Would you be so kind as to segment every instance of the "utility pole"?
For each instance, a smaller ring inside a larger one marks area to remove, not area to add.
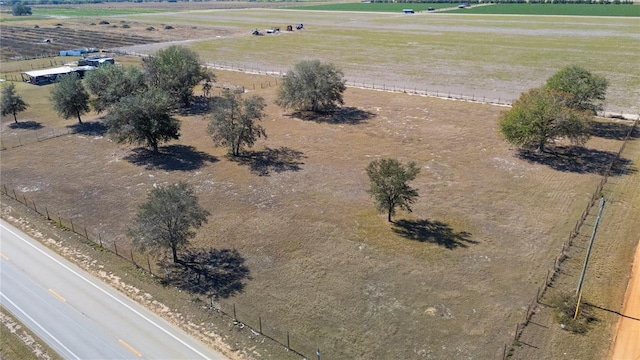
[[[580,278],[576,292],[578,299],[574,316],[574,320],[577,317],[579,309],[581,299],[582,295],[582,288],[590,256],[595,238],[598,226],[601,219],[602,213],[604,206],[605,202],[605,198],[601,197],[599,206],[599,210],[593,230],[585,259]]]

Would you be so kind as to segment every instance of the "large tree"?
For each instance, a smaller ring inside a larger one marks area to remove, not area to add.
[[[158,153],[158,147],[159,143],[179,138],[180,122],[170,114],[172,103],[167,94],[160,89],[150,88],[143,92],[122,98],[119,102],[112,107],[106,118],[106,125],[108,129],[108,133],[112,139],[119,143],[127,142],[133,144],[146,145],[152,147],[154,152]]]
[[[207,74],[206,68],[201,65],[198,54],[183,46],[171,46],[167,48],[160,50],[153,56],[143,59],[143,69],[150,85],[166,91],[177,104],[181,104],[185,106],[189,106],[193,97],[193,87],[205,79],[212,79],[213,74]]]
[[[263,127],[256,123],[264,117],[264,109],[266,105],[264,99],[258,96],[243,98],[238,94],[233,93],[230,91],[225,91],[221,97],[216,99],[213,103],[211,120],[208,128],[208,132],[216,145],[228,147],[230,153],[234,156],[239,156],[243,146],[252,147],[259,137],[266,137],[266,133]]]
[[[278,90],[276,104],[284,108],[292,108],[296,110],[303,111],[324,112],[332,110],[339,104],[343,104],[343,93],[346,88],[346,81],[341,70],[337,69],[332,63],[324,64],[317,60],[304,60],[295,65],[293,69],[287,72]]]
[[[21,112],[27,109],[28,105],[22,98],[18,93],[17,95],[15,88],[15,84],[10,83],[2,87],[1,96],[1,105],[0,103],[2,117],[11,114],[12,114],[14,118],[14,122],[17,123],[17,113]]]
[[[20,1],[13,3],[12,10],[12,15],[15,16],[32,15],[32,11],[31,7],[25,5]]]
[[[589,139],[589,127],[592,116],[589,112],[576,110],[567,106],[567,94],[543,87],[534,89],[522,94],[513,104],[510,110],[502,114],[499,123],[499,130],[508,142],[519,147],[534,149],[539,152],[544,152],[547,143],[561,137],[567,137],[573,144],[582,145]]]
[[[201,207],[192,187],[183,182],[171,185],[156,187],[150,191],[145,202],[141,204],[135,216],[133,227],[128,231],[133,238],[134,245],[143,250],[149,248],[162,253],[168,249],[172,251],[173,263],[179,262],[177,254],[179,248],[185,247],[190,239],[196,235],[194,230],[206,223],[209,212]]]
[[[587,110],[592,111],[595,115],[595,112],[602,109],[602,103],[605,99],[606,92],[608,85],[608,81],[602,76],[592,74],[587,70],[576,65],[572,65],[561,70],[549,78],[545,85],[550,89],[566,93],[568,95],[566,99],[567,106],[574,109],[582,111]]]
[[[80,77],[77,73],[73,72],[72,73],[62,76],[52,89],[50,96],[54,108],[64,119],[68,119],[72,117],[77,117],[79,123],[82,123],[81,115],[90,111],[89,102],[90,97],[84,86]]]
[[[91,104],[97,113],[104,111],[124,97],[138,93],[144,90],[146,87],[144,74],[140,68],[135,66],[124,67],[110,64],[106,64],[101,66],[94,70],[87,73],[85,77],[85,83],[89,92],[94,96],[91,100]]]
[[[395,215],[396,208],[400,208],[407,211],[411,212],[412,210],[410,206],[415,202],[418,196],[417,190],[410,187],[407,182],[415,179],[420,170],[414,162],[409,162],[406,166],[395,159],[381,159],[372,161],[367,167],[366,171],[370,180],[370,190],[368,191],[375,201],[377,210],[381,213],[388,213],[388,222],[392,222],[392,216]]]

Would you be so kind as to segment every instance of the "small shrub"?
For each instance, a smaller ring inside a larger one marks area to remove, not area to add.
[[[154,27],[150,26],[151,27],[147,27],[146,30],[149,31],[153,31],[156,29]]]
[[[114,24],[115,25],[110,26],[113,28],[117,28],[118,26]]]
[[[173,29],[175,28],[169,25],[168,25],[164,27],[164,29],[169,30]]]
[[[98,23],[101,25],[107,25],[110,23],[107,21],[103,20]]]
[[[131,25],[126,24],[122,25],[122,28],[127,28],[127,29],[131,27],[129,26]]]
[[[97,23],[93,23],[93,22],[88,25],[93,26],[97,25],[95,24]]]
[[[39,29],[40,28],[39,25],[35,25],[34,27],[35,29]]]
[[[64,25],[60,23],[56,23],[58,24],[55,24],[55,26],[60,27]]]
[[[584,303],[584,299],[582,299],[577,318],[574,320],[574,316],[577,303],[577,297],[568,293],[562,293],[551,299],[551,304],[554,308],[554,320],[560,324],[563,329],[578,334],[583,334],[587,332],[589,328],[589,324],[597,320],[593,314],[593,309],[588,305]]]

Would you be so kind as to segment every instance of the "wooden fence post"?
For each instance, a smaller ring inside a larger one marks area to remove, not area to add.
[[[260,334],[263,334],[262,327],[261,315],[260,317],[259,315],[259,330]]]
[[[76,233],[75,232],[75,231],[73,223],[71,218],[69,219],[70,221],[72,232]]]
[[[152,274],[150,263],[149,257],[147,256],[148,269],[150,274]]]
[[[289,331],[287,331],[287,350],[291,349],[290,348],[290,338]]]
[[[103,247],[101,236],[101,233],[100,232],[98,233],[99,237],[99,242],[101,247]]]
[[[15,190],[15,188],[12,188],[13,193],[14,195],[14,199],[18,200],[17,197]]]
[[[87,240],[90,240],[88,236],[88,234],[86,226],[84,228],[85,236]]]
[[[37,209],[37,207],[35,201],[32,200],[32,203],[34,207],[34,210],[38,213],[39,213]]]
[[[115,251],[115,254],[118,256],[117,246],[115,241],[114,239],[113,243]]]
[[[131,259],[133,264],[137,267],[137,264],[136,264],[134,259],[133,252],[132,248],[130,248],[130,253]]]
[[[47,220],[50,220],[50,217],[48,211],[48,209],[45,205],[45,213],[46,211]]]
[[[234,321],[237,321],[236,311],[236,307],[234,302],[233,305],[233,317]]]

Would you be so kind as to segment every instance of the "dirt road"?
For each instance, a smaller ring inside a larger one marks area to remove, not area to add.
[[[627,290],[621,317],[618,324],[618,328],[613,348],[611,360],[631,360],[640,359],[640,246],[636,251],[631,277]]]

